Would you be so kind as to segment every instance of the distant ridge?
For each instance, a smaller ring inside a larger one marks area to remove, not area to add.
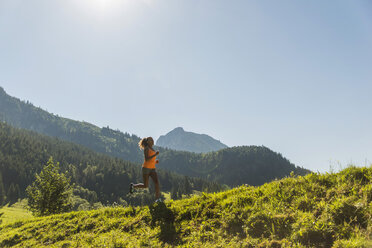
[[[186,151],[198,153],[206,153],[223,149],[228,147],[228,146],[213,138],[205,134],[199,134],[191,132],[186,132],[182,127],[178,127],[164,135],[160,136],[156,143],[156,145],[161,147],[173,149],[173,150]]]

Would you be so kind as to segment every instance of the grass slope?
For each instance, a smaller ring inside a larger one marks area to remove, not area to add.
[[[26,200],[22,200],[10,206],[7,205],[1,208],[0,209],[0,223],[5,224],[3,225],[8,224],[17,221],[25,220],[28,219],[33,218],[32,214],[30,211],[26,210]]]
[[[303,177],[290,177],[263,185],[259,187],[243,186],[224,192],[212,194],[204,194],[187,199],[176,201],[168,201],[144,207],[112,208],[104,208],[99,210],[75,212],[14,222],[0,227],[0,247],[23,247],[32,246],[65,247],[216,247],[372,247],[371,237],[372,233],[372,168],[360,168],[350,167],[336,174],[310,174]]]

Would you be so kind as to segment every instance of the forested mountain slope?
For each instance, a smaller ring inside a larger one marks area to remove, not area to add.
[[[81,122],[61,117],[52,114],[35,106],[28,102],[24,102],[14,97],[7,95],[3,88],[0,87],[0,119],[15,127],[26,129],[50,136],[57,137],[61,139],[83,145],[95,151],[108,154],[117,157],[122,158],[127,161],[142,163],[143,155],[138,148],[139,137],[118,131],[113,130],[109,128],[100,128],[92,124],[85,122]]]
[[[51,156],[53,157],[55,162],[59,162],[61,170],[71,177],[73,183],[80,187],[78,194],[92,203],[98,201],[104,204],[108,203],[119,202],[123,200],[135,204],[140,204],[144,202],[140,199],[136,199],[127,195],[129,183],[134,182],[142,182],[141,165],[125,161],[92,151],[80,145],[35,133],[35,132],[24,130],[14,128],[0,121],[0,205],[7,202],[11,202],[25,197],[25,188],[35,180],[35,173],[39,173]],[[223,189],[218,184],[201,179],[189,178],[159,169],[158,172],[160,182],[163,191],[172,191],[181,194],[188,194],[195,190],[201,191],[205,190],[216,191]]]
[[[107,208],[91,211],[83,211],[19,221],[11,224],[0,226],[0,247],[20,247],[32,246],[45,247],[203,247],[290,248],[314,248],[367,248],[372,247],[372,168],[360,168],[350,167],[336,174],[310,174],[303,177],[290,177],[258,187],[241,186],[231,190],[214,194],[205,194],[187,199],[158,203],[143,207]]]
[[[292,171],[298,175],[305,175],[311,171],[296,166],[291,163],[280,154],[272,151],[264,146],[242,146],[238,147],[227,148],[216,152],[212,152],[205,154],[200,154],[184,152],[179,152],[168,150],[160,154],[159,158],[161,162],[159,165],[160,168],[171,170],[184,175],[200,177],[216,181],[231,186],[237,186],[243,184],[256,185],[260,185],[275,179],[279,179],[289,175]]]

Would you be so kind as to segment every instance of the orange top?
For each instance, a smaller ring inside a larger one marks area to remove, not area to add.
[[[149,161],[144,160],[144,162],[142,166],[143,167],[151,169],[155,169],[156,160],[156,156],[155,156],[148,160]],[[148,149],[148,156],[150,157],[154,155],[155,155],[156,152],[151,149]]]

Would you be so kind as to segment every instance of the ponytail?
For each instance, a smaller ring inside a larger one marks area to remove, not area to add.
[[[146,147],[151,146],[151,148],[154,144],[154,141],[152,137],[146,137],[148,138],[144,138],[140,140],[138,144],[140,148],[140,149],[144,150]]]
[[[138,144],[141,150],[142,149],[143,150],[148,144],[148,139],[146,138],[144,138],[140,140]]]

